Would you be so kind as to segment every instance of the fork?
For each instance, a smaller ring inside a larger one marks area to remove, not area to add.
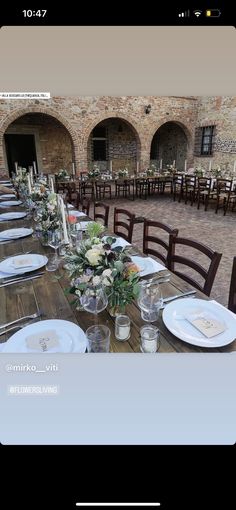
[[[15,330],[17,329],[21,329],[33,323],[29,322],[27,322],[23,324],[18,324],[7,329],[3,331],[0,331],[0,336],[10,333],[10,332]]]
[[[26,315],[28,316],[21,317],[15,320],[0,326],[0,330],[1,330],[18,323],[22,321],[23,320],[29,319],[33,319],[38,317],[41,316],[41,312],[39,311],[31,315]]]

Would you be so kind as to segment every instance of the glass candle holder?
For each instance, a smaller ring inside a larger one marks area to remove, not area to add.
[[[121,341],[125,341],[130,338],[130,320],[128,316],[124,315],[119,315],[116,317],[115,324],[115,335],[116,339]]]
[[[159,348],[159,329],[154,326],[150,324],[144,326],[140,329],[141,343],[141,344],[140,348],[143,353],[155,353]]]

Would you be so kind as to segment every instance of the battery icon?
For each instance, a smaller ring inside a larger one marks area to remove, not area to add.
[[[205,12],[206,17],[219,17],[221,15],[221,11],[218,9],[210,9],[206,10],[206,14]]]

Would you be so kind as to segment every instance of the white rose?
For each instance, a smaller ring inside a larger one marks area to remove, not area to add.
[[[109,281],[107,277],[105,277],[102,281],[103,285],[107,286],[111,286],[113,282],[113,278],[111,277],[110,276]]]
[[[93,276],[92,282],[94,286],[95,284],[95,286],[100,284],[101,281],[100,276],[96,276],[94,278]]]
[[[95,266],[99,264],[99,259],[100,259],[102,254],[101,253],[99,250],[91,249],[86,252],[85,256],[89,262],[92,266]]]
[[[110,269],[105,269],[102,274],[102,276],[106,277],[110,277],[112,273],[112,270]]]

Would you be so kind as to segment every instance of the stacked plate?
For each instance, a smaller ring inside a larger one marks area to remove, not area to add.
[[[6,342],[1,350],[4,353],[32,353],[36,354],[41,353],[84,353],[87,346],[87,337],[81,328],[74,323],[63,320],[54,319],[50,320],[40,321],[24,327],[17,332]]]
[[[31,235],[33,233],[33,229],[29,228],[25,228],[21,227],[23,228],[18,228],[5,230],[1,232],[0,233],[0,241],[5,240],[10,240],[17,239]]]
[[[28,214],[24,212],[10,212],[8,213],[4,213],[0,214],[0,221],[6,221],[18,219],[24,218]]]
[[[3,200],[7,199],[16,198],[16,195],[12,193],[7,193],[9,194],[4,194],[0,195],[0,200],[4,199]]]
[[[14,256],[4,259],[0,264],[0,273],[1,277],[13,276],[22,274],[28,272],[34,271],[46,265],[48,261],[47,257],[43,255],[39,254],[23,254],[21,255]]]
[[[7,207],[18,206],[22,204],[22,201],[18,200],[8,200],[6,201],[1,201],[0,203],[0,207]]]

